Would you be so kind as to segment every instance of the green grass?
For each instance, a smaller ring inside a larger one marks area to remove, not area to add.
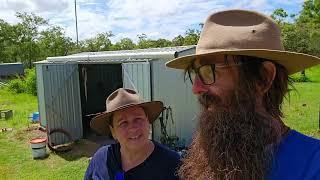
[[[2,127],[6,125],[11,126],[17,128],[19,128],[27,126],[29,121],[28,122],[27,118],[30,114],[38,109],[37,104],[37,98],[34,96],[27,94],[14,94],[7,91],[3,89],[0,89],[0,109],[12,109],[14,114],[13,118],[8,121],[6,121],[0,120],[0,127]]]
[[[25,94],[14,94],[0,88],[0,109],[11,109],[15,112],[13,118],[6,120],[0,118],[0,128],[13,128],[14,131],[0,132],[0,179],[10,179],[14,180],[19,179],[70,179],[83,179],[84,173],[88,164],[88,158],[80,156],[71,160],[60,155],[51,152],[47,159],[40,160],[33,160],[31,149],[29,143],[30,139],[39,136],[27,130],[27,129],[35,126],[28,119],[29,114],[38,110],[36,96]]]
[[[283,109],[285,117],[283,120],[290,127],[308,135],[313,136],[320,138],[319,128],[320,94],[319,96],[320,88],[320,83],[307,82],[309,83],[295,83],[294,85],[297,91],[293,91],[290,95],[290,98],[286,100]]]
[[[84,156],[80,156],[74,157],[67,154],[59,155],[51,152],[48,158],[41,160],[33,160],[29,144],[29,140],[36,135],[29,132],[25,129],[32,127],[32,125],[28,119],[29,114],[37,110],[37,97],[26,94],[14,94],[0,88],[0,109],[14,109],[14,115],[12,119],[6,120],[0,120],[0,128],[14,128],[13,131],[2,133],[0,131],[0,179],[83,179],[84,173],[88,164],[88,158]],[[290,99],[286,100],[283,106],[284,116],[285,114],[284,122],[290,127],[308,135],[320,138],[320,134],[318,129],[320,104],[320,66],[306,70],[306,75],[310,78],[312,82],[304,83],[294,83],[297,91],[291,93]],[[300,76],[298,74],[293,76]]]
[[[307,69],[306,70],[306,76],[312,81],[310,82],[298,83],[294,83],[294,87],[295,87],[297,91],[292,91],[287,99],[284,104],[283,109],[285,117],[283,120],[290,127],[308,135],[320,138],[319,124],[320,118],[320,65]],[[297,73],[292,76],[295,77],[300,76],[300,73]]]

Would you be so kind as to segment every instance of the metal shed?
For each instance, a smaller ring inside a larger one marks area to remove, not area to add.
[[[56,57],[50,57],[45,60],[36,63],[38,99],[41,125],[46,126],[48,130],[58,128],[62,128],[66,130],[76,139],[87,137],[93,133],[89,125],[91,115],[105,110],[105,100],[111,92],[120,87],[125,87],[135,89],[140,93],[145,100],[159,100],[163,101],[166,108],[160,117],[163,120],[162,127],[159,119],[152,126],[152,138],[159,142],[163,134],[163,130],[164,124],[169,137],[179,137],[178,144],[181,146],[186,146],[191,142],[192,134],[195,128],[195,119],[197,108],[196,98],[192,94],[190,82],[184,80],[184,74],[180,71],[170,69],[165,67],[166,62],[176,57],[195,53],[195,46],[180,46],[178,47],[156,48],[118,51],[94,52],[81,53],[68,56]],[[55,133],[50,140],[56,144],[60,144],[68,141],[65,136]]]
[[[16,62],[18,63],[1,63],[0,66],[0,78],[3,77],[10,77],[19,76],[24,74],[24,68],[22,63],[20,62]]]

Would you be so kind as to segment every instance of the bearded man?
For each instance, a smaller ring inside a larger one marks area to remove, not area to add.
[[[215,13],[209,16],[205,23],[198,42],[195,55],[181,57],[168,62],[166,66],[178,69],[183,69],[193,84],[192,92],[198,96],[200,107],[198,126],[191,146],[179,170],[179,176],[183,179],[237,179],[241,180],[272,179],[320,179],[320,141],[302,134],[286,126],[282,121],[283,114],[281,110],[281,106],[285,96],[292,88],[292,82],[289,75],[320,63],[320,58],[306,54],[284,51],[280,36],[280,30],[277,24],[269,17],[254,11],[238,10],[229,10]]]

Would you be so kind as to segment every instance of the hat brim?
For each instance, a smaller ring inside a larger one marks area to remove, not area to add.
[[[106,135],[110,136],[111,134],[109,127],[111,121],[110,120],[111,115],[116,112],[127,108],[136,106],[141,107],[143,108],[147,116],[150,123],[150,124],[154,122],[162,111],[163,109],[163,103],[160,101],[150,101],[152,102],[147,102],[135,104],[130,104],[123,106],[120,107],[112,111],[108,112],[104,112],[94,117],[90,122],[90,127],[98,133],[102,135]]]
[[[306,54],[286,51],[273,50],[265,49],[218,49],[212,50],[203,51],[200,53],[194,55],[190,55],[177,58],[167,62],[166,65],[168,67],[178,69],[186,69],[194,59],[198,57],[202,57],[211,56],[217,54],[236,55],[240,55],[257,57],[266,59],[271,60],[275,62],[284,66],[287,70],[290,75],[303,70],[304,69],[314,66],[320,63],[320,58],[318,57]]]

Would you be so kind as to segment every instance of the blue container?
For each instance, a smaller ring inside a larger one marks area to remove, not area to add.
[[[32,115],[32,121],[34,122],[38,122],[39,120],[39,112],[34,112]]]

